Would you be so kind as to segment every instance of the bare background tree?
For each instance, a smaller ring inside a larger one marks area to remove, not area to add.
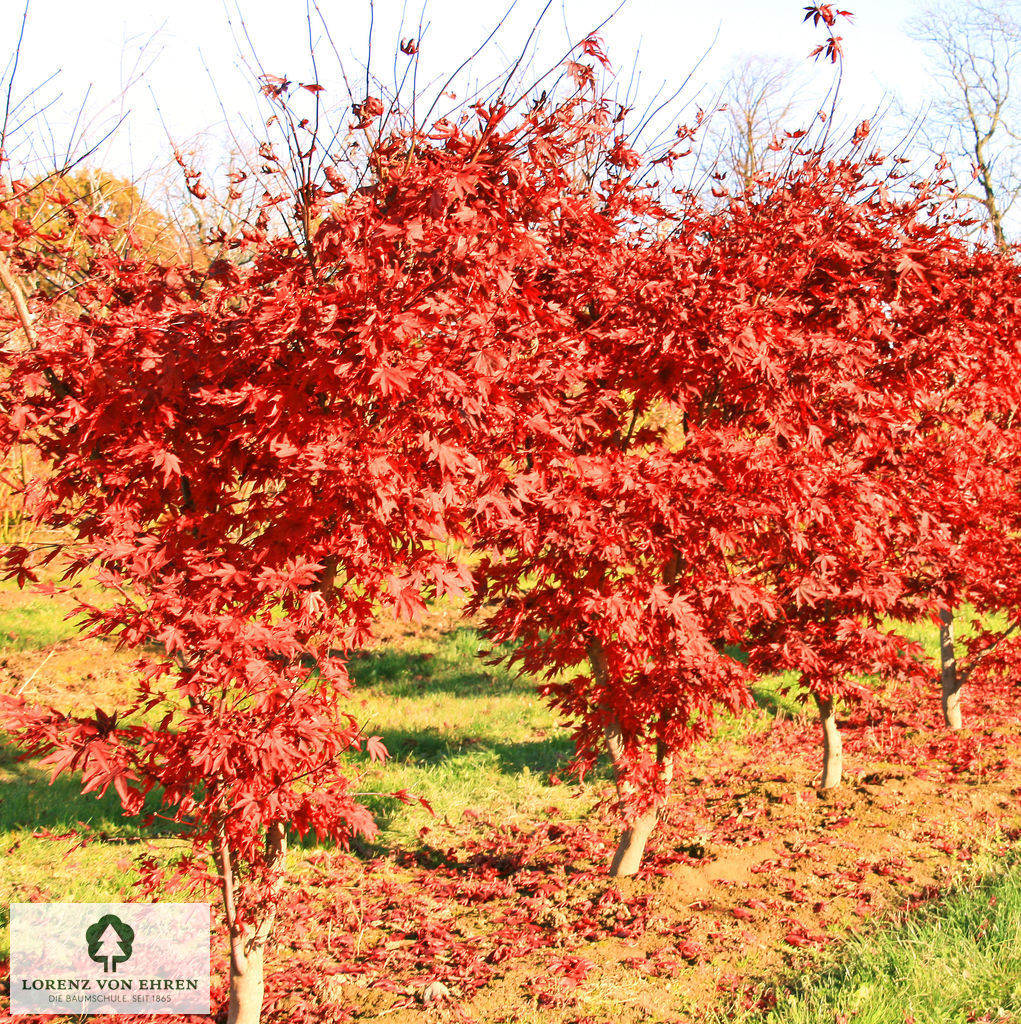
[[[710,131],[715,144],[709,148],[715,155],[717,171],[726,173],[729,184],[749,188],[758,174],[770,170],[778,153],[770,147],[774,137],[794,128],[793,123],[801,109],[799,94],[802,83],[793,60],[772,56],[750,56],[735,69],[723,88],[722,99],[726,109],[718,112],[713,119]]]
[[[1008,240],[1007,218],[1021,190],[1021,154],[1017,150],[1021,125],[1021,82],[1021,3],[1004,0],[962,0],[926,7],[908,23],[908,34],[924,45],[938,90],[920,130],[933,152],[945,152],[964,196],[982,205],[982,217],[1001,246]]]

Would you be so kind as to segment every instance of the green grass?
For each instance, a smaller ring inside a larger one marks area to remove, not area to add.
[[[103,797],[81,793],[80,779],[64,775],[49,784],[50,773],[31,760],[21,761],[10,747],[0,745],[0,854],[5,868],[0,873],[0,957],[8,954],[7,905],[12,902],[56,901],[71,902],[114,902],[132,898],[133,858],[145,852],[167,860],[184,848],[167,825],[143,828],[137,819],[125,817],[112,787]],[[147,810],[155,810],[156,800],[150,800]],[[72,831],[78,835],[59,839]],[[79,837],[89,841],[79,846]]]
[[[76,637],[79,633],[75,620],[67,617],[75,608],[73,597],[65,594],[49,596],[36,593],[30,584],[20,589],[14,580],[0,580],[0,653],[36,650]],[[84,579],[77,584],[82,596],[93,604],[102,606],[111,604],[111,597],[92,580]],[[59,585],[59,572],[52,567],[40,574],[44,581]]]
[[[3,609],[0,613],[0,652],[34,650],[43,648],[76,635],[77,631],[74,622],[65,620],[68,608],[42,596],[27,599],[23,604]]]
[[[356,683],[354,712],[362,723],[365,735],[380,735],[392,757],[385,764],[365,768],[364,757],[348,761],[365,769],[360,784],[362,791],[374,794],[403,790],[429,801],[439,818],[458,819],[465,810],[484,811],[492,815],[525,814],[553,804],[570,810],[574,816],[585,813],[592,801],[576,801],[577,787],[552,785],[548,776],[562,771],[574,752],[569,732],[536,694],[533,685],[498,666],[487,666],[480,655],[486,651],[475,630],[461,628],[436,641],[418,640],[401,649],[364,655],[354,660],[351,670]],[[404,805],[389,797],[371,795],[364,798],[383,830],[378,840],[385,845],[414,843],[419,830],[432,819],[420,804]]]
[[[401,790],[428,801],[439,819],[457,820],[468,810],[502,818],[539,816],[552,805],[571,817],[584,817],[609,777],[608,768],[583,786],[551,783],[551,776],[562,775],[574,751],[570,731],[535,693],[534,685],[498,665],[485,664],[487,650],[474,629],[460,628],[438,639],[414,638],[399,647],[358,655],[349,666],[355,685],[350,711],[357,717],[366,736],[380,735],[392,757],[383,765],[371,765],[363,754],[347,756],[343,768],[358,775],[358,791],[381,827],[376,842],[381,847],[416,845],[419,831],[434,819],[418,801],[406,805],[386,794]],[[79,820],[101,822],[94,827],[112,833],[119,810],[111,795],[100,803],[77,794],[73,780],[61,779],[54,788],[45,787],[27,766],[0,802],[0,837],[17,822],[36,821],[57,832]],[[764,679],[752,692],[760,710],[737,720],[721,715],[719,739],[738,741],[751,729],[767,728],[776,715],[796,716],[804,713],[804,697],[791,674]],[[36,645],[42,638],[69,636],[73,630],[51,600],[30,598],[17,608],[0,609],[0,636],[21,629],[14,614],[31,612],[36,625],[22,634],[21,644]]]
[[[356,685],[350,709],[362,725],[365,736],[380,734],[392,757],[384,765],[370,765],[363,754],[347,757],[344,768],[359,775],[358,788],[382,828],[377,842],[384,846],[415,844],[419,830],[432,819],[419,803],[403,804],[385,794],[403,790],[430,803],[439,818],[459,819],[465,810],[484,811],[495,816],[537,814],[552,804],[575,817],[587,813],[608,774],[595,778],[596,786],[550,785],[550,775],[562,774],[574,751],[569,730],[537,696],[531,682],[518,678],[501,665],[485,665],[485,648],[474,630],[463,627],[439,639],[416,638],[394,648],[358,655],[349,666]],[[5,642],[25,650],[73,635],[73,624],[65,621],[66,603],[25,595],[17,607],[0,607],[0,651]],[[776,715],[795,717],[806,713],[804,694],[792,674],[763,679],[752,691],[759,710],[736,720],[721,715],[718,740],[739,741],[751,729],[767,728]],[[43,822],[55,817],[88,820],[89,814],[106,814],[87,798],[89,808],[82,806],[68,780],[41,797],[42,788],[27,789],[27,774],[0,804],[0,829],[7,828],[16,809]],[[907,629],[936,654],[938,646],[935,627],[925,624]]]
[[[123,816],[118,798],[112,788],[98,799],[94,793],[82,795],[79,777],[72,775],[62,775],[49,784],[50,773],[33,760],[20,760],[16,751],[7,746],[0,746],[0,836],[20,831],[45,829],[54,832],[65,832],[83,824],[93,831],[108,837],[122,838],[140,835],[139,829],[134,820]]]
[[[963,1024],[972,1020],[1013,1021],[1021,1014],[1021,866],[1014,856],[1007,865],[986,859],[987,873],[974,875],[948,896],[894,926],[867,931],[830,954],[820,969],[794,983],[771,1011],[717,1018],[744,1024],[811,1024],[846,1019],[857,1024],[900,1024],[913,1018],[918,1024]]]

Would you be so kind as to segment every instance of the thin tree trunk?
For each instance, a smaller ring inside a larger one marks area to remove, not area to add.
[[[0,255],[0,283],[8,293],[13,303],[29,349],[34,349],[38,347],[32,316],[29,310],[23,290],[6,258]]]
[[[0,284],[8,293],[14,305],[29,351],[38,348],[38,341],[31,312],[28,307],[24,291],[18,281],[10,264],[4,256],[0,254]],[[43,374],[58,398],[67,398],[70,393],[67,387],[61,382],[52,369],[45,367]]]
[[[939,632],[941,663],[941,701],[945,724],[950,729],[955,731],[962,728],[962,717],[960,701],[960,690],[964,682],[958,672],[954,648],[953,612],[951,609],[940,610],[940,628]]]
[[[652,808],[633,822],[624,832],[611,862],[609,873],[611,877],[627,877],[636,874],[641,865],[648,839],[659,820],[658,808]]]
[[[220,871],[230,936],[230,986],[227,1024],[259,1024],[264,996],[264,964],[265,948],[271,936],[275,920],[275,908],[272,903],[256,916],[255,925],[240,925],[237,920],[232,856],[222,837],[215,857]],[[268,827],[266,841],[267,859],[271,869],[279,874],[274,885],[274,894],[279,890],[286,858],[286,833],[282,823],[273,823]]]
[[[834,698],[830,697],[824,698],[816,695],[815,699],[818,706],[823,733],[823,764],[820,785],[820,790],[827,790],[839,786],[842,772],[842,741],[836,722]]]
[[[238,969],[236,960],[232,951],[228,1019],[228,1024],[259,1024],[264,995],[264,951],[261,947],[253,950],[246,956],[244,970]]]
[[[634,875],[640,868],[648,840],[659,819],[659,808],[652,807],[627,823],[611,862],[609,873],[613,878]],[[624,741],[619,722],[613,720],[604,727],[607,747],[617,771],[616,789],[622,805],[626,807],[627,799],[635,794],[633,788],[621,779],[624,754]],[[588,645],[588,653],[596,680],[602,686],[607,686],[609,679],[609,672],[605,653],[599,641],[595,640]],[[661,777],[668,786],[672,777],[672,761],[665,756],[665,750],[657,744],[657,760],[661,767]]]
[[[640,868],[648,840],[659,819],[659,808],[652,807],[629,822],[625,828],[611,862],[609,873],[612,877],[621,877],[634,875]],[[606,727],[606,735],[607,745],[615,764],[619,764],[623,754],[623,740],[619,723],[613,722]],[[618,796],[623,800],[628,794],[618,777]]]

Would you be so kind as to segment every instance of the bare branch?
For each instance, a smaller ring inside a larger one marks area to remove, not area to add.
[[[5,104],[3,125],[0,131],[0,163],[6,154],[6,145],[10,115],[12,110],[12,94],[21,52],[30,4],[30,0],[26,0],[17,42],[13,57],[13,62],[9,77]]]

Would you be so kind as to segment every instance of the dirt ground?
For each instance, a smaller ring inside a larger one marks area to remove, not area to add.
[[[372,857],[320,851],[309,853],[288,886],[269,960],[265,1020],[410,1024],[429,1019],[499,1024],[512,1021],[577,1024],[697,1021],[710,1011],[768,1003],[777,983],[809,968],[812,957],[852,931],[877,925],[941,896],[979,851],[1007,851],[1021,833],[1021,699],[1007,686],[967,694],[968,730],[948,735],[939,724],[938,696],[887,693],[844,716],[845,780],[840,790],[822,796],[812,788],[818,765],[818,727],[812,719],[761,717],[763,728],[735,741],[716,741],[684,756],[664,819],[653,836],[643,870],[634,879],[614,880],[605,874],[617,830],[610,805],[604,816],[574,821],[552,807],[542,820],[505,821],[470,815],[423,830],[421,848]],[[3,657],[4,689],[46,686],[34,695],[59,705],[79,703],[123,686],[130,659],[101,646],[90,678],[81,678],[82,653],[59,643],[49,650]],[[32,677],[42,658],[48,658],[46,672]],[[225,963],[217,958],[221,996]],[[427,628],[447,629],[441,615]]]
[[[892,698],[843,721],[848,772],[840,790],[820,796],[812,787],[818,759],[815,723],[789,718],[739,744],[716,744],[690,754],[640,875],[616,881],[604,873],[615,838],[612,820],[569,821],[552,813],[542,822],[506,823],[479,818],[439,824],[423,835],[423,850],[367,861],[324,855],[313,859],[300,881],[305,903],[289,905],[281,922],[281,960],[295,959],[270,980],[271,1019],[420,1021],[429,1017],[485,1023],[535,1019],[552,1024],[700,1020],[708,1011],[769,1004],[776,982],[808,969],[814,954],[853,931],[876,926],[940,897],[979,851],[1005,853],[1021,834],[1021,732],[1017,701],[1007,694],[976,694],[970,709],[973,722],[994,723],[946,736],[917,701]]]

